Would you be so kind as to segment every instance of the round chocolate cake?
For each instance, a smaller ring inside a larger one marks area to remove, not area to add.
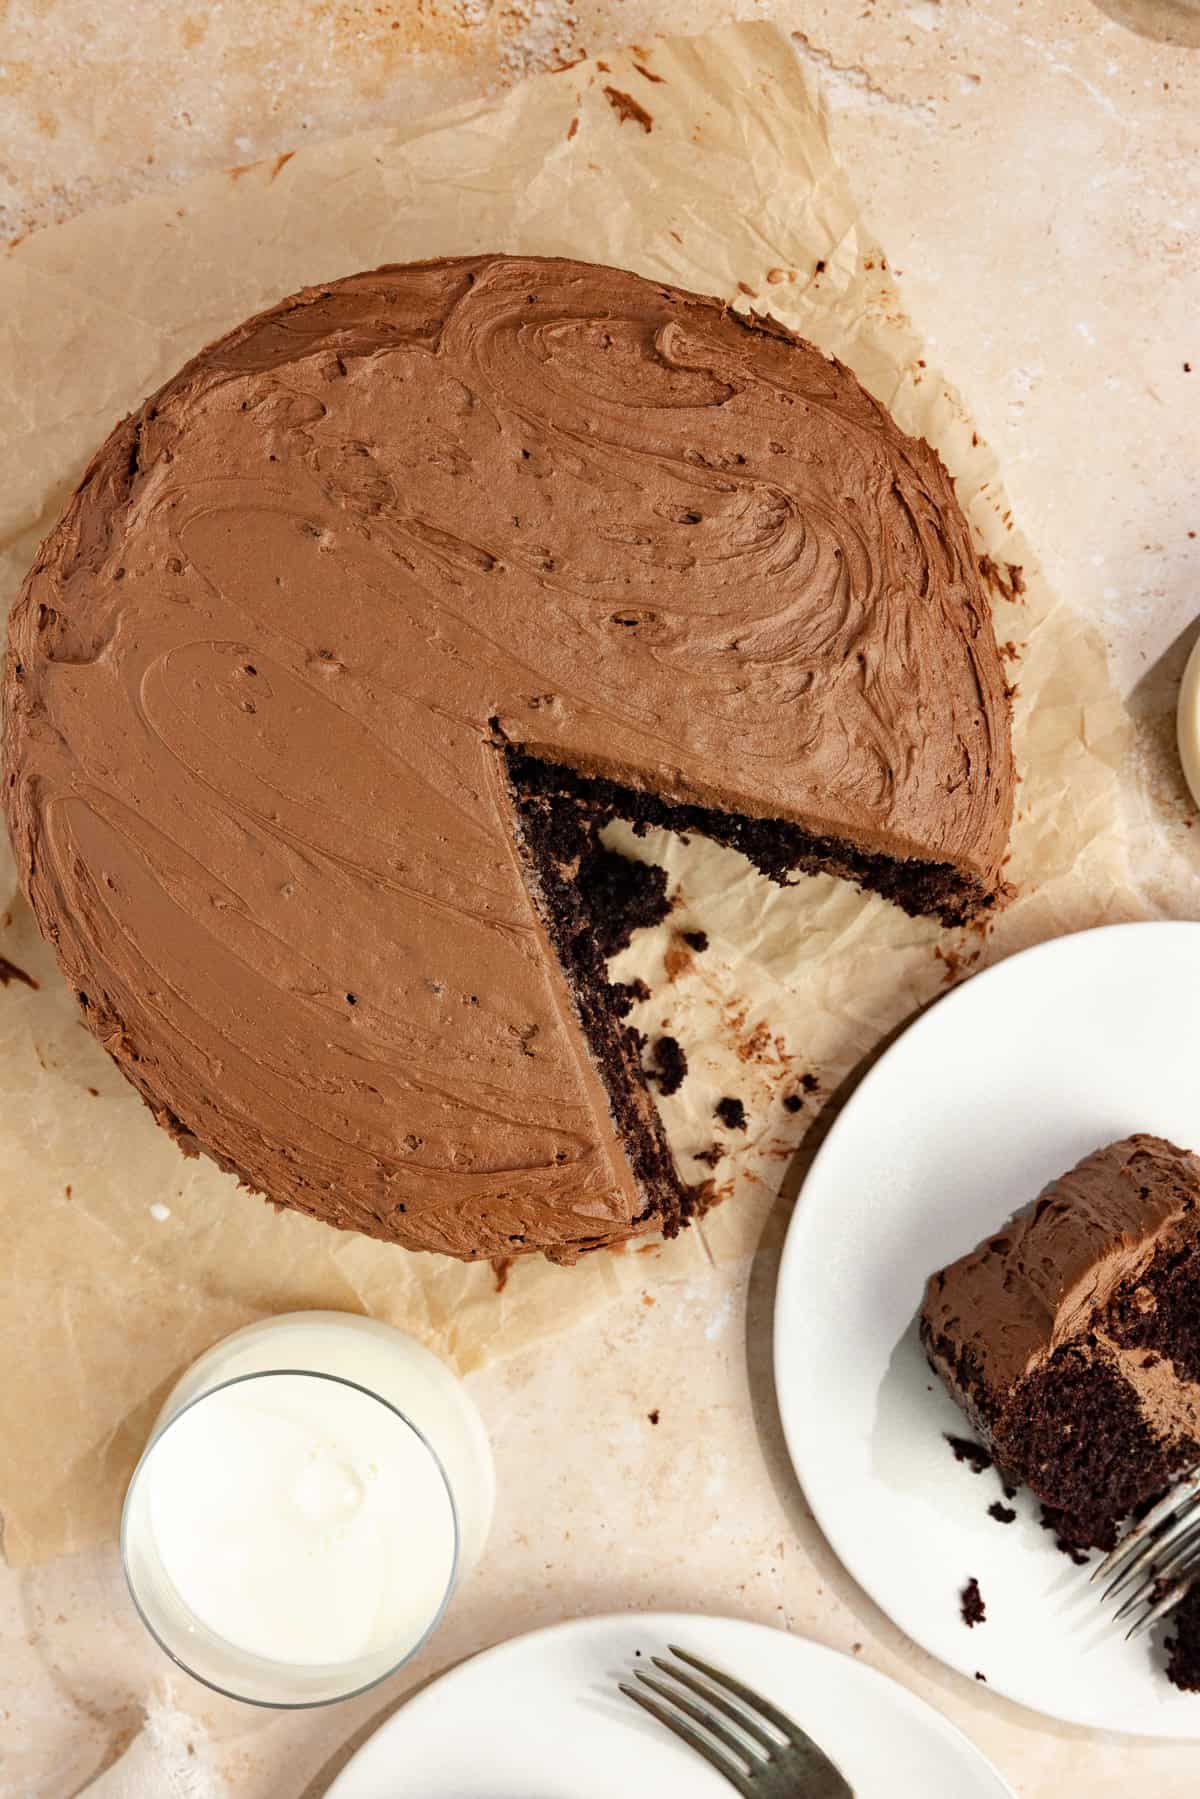
[[[42,550],[14,615],[6,680],[6,794],[25,890],[91,1028],[186,1152],[204,1151],[274,1202],[404,1245],[474,1258],[541,1250],[563,1259],[654,1226],[672,1232],[704,1199],[677,1178],[607,956],[666,909],[662,875],[605,850],[597,833],[612,815],[706,834],[740,849],[774,880],[826,869],[952,924],[977,914],[1000,894],[1013,791],[1007,691],[967,527],[935,452],[903,435],[848,371],[774,325],[621,271],[565,261],[478,257],[383,269],[298,294],[203,352],[110,436]]]

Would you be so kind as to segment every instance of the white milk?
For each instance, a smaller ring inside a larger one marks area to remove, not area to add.
[[[442,1612],[458,1570],[473,1565],[486,1540],[495,1492],[490,1450],[476,1409],[457,1378],[419,1343],[386,1325],[347,1314],[311,1312],[264,1320],[215,1345],[176,1383],[127,1496],[122,1540],[131,1590],[154,1635],[187,1669],[224,1690],[266,1704],[311,1704],[342,1696],[380,1678],[416,1648]]]

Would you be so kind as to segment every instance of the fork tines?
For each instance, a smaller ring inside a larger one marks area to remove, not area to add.
[[[1187,1592],[1200,1569],[1200,1470],[1169,1492],[1138,1524],[1128,1531],[1115,1548],[1094,1570],[1091,1579],[1107,1581],[1102,1597],[1106,1600],[1125,1592],[1125,1598],[1115,1614],[1116,1619],[1132,1618],[1126,1639],[1138,1636],[1174,1608]]]
[[[664,1680],[641,1668],[634,1669],[637,1685],[620,1682],[620,1691],[684,1741],[749,1799],[772,1799],[773,1794],[799,1790],[790,1783],[808,1779],[816,1799],[853,1799],[852,1791],[830,1759],[804,1731],[774,1705],[731,1676],[672,1644],[669,1659],[653,1655],[649,1660]]]

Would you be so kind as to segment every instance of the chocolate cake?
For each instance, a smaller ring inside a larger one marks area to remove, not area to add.
[[[1168,1678],[1183,1691],[1200,1692],[1200,1582],[1192,1586],[1178,1606],[1167,1617],[1163,1646],[1167,1657],[1166,1667]]]
[[[484,256],[383,269],[297,294],[205,350],[109,437],[40,553],[11,623],[5,749],[7,808],[26,893],[94,1032],[186,1152],[204,1151],[277,1203],[405,1246],[485,1258],[541,1250],[561,1259],[655,1226],[674,1232],[703,1199],[677,1176],[607,957],[635,926],[663,914],[663,877],[610,855],[598,835],[609,817],[708,835],[740,850],[777,882],[825,869],[951,924],[980,914],[1000,896],[1013,789],[1007,691],[967,527],[935,452],[903,435],[848,371],[772,323],[635,275],[573,262]]]
[[[1200,1158],[1158,1137],[1137,1134],[1090,1154],[994,1236],[929,1280],[920,1327],[930,1361],[973,1423],[1000,1471],[1030,1488],[1043,1502],[1046,1520],[1068,1549],[1112,1548],[1122,1520],[1200,1459]]]

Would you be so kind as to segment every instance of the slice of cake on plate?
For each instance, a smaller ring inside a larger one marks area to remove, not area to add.
[[[1159,1137],[1137,1134],[1096,1151],[1048,1187],[1035,1204],[928,1282],[921,1318],[922,1338],[932,1365],[976,1428],[1004,1475],[1031,1488],[1065,1546],[1112,1548],[1122,1520],[1200,1459],[1200,1158]]]

